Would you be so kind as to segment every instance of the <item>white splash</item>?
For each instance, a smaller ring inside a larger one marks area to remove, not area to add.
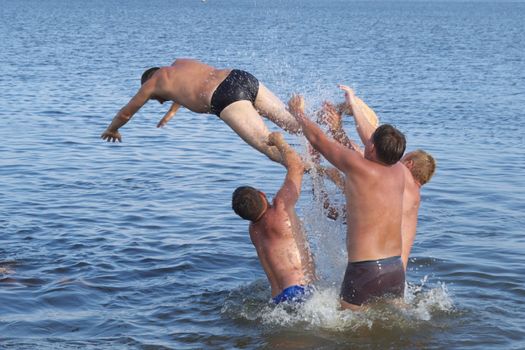
[[[347,256],[345,239],[346,232],[342,217],[334,221],[326,217],[322,200],[318,194],[325,190],[331,198],[343,197],[341,191],[327,181],[323,181],[314,169],[305,179],[299,214],[302,219],[315,263],[317,278],[313,295],[303,304],[292,305],[285,303],[275,306],[270,300],[270,289],[266,280],[262,279],[232,291],[223,306],[222,312],[233,318],[239,318],[259,323],[269,327],[299,327],[303,329],[323,329],[340,332],[352,330],[377,328],[382,329],[402,328],[407,329],[418,327],[421,322],[431,322],[433,314],[454,311],[454,304],[444,283],[438,282],[434,286],[429,285],[428,276],[424,277],[419,284],[406,284],[404,303],[397,304],[385,303],[373,306],[361,312],[340,309],[339,292],[347,262]],[[308,160],[309,156],[306,151],[302,155]],[[306,150],[306,144],[303,138],[303,149]],[[343,203],[334,202],[342,208]],[[308,191],[309,186],[312,190]]]
[[[382,329],[391,329],[396,328],[409,329],[418,327],[423,323],[432,322],[433,315],[454,312],[454,305],[444,283],[438,282],[436,286],[427,287],[427,277],[417,285],[408,285],[405,291],[405,304],[396,304],[386,303],[375,305],[361,312],[353,312],[349,310],[341,310],[339,302],[339,286],[317,287],[312,296],[303,304],[293,304],[283,303],[275,306],[270,300],[270,291],[266,281],[262,279],[231,292],[223,306],[222,313],[234,318],[238,318],[259,323],[271,328],[276,327],[310,329],[321,329],[339,332],[355,331],[359,329],[371,329],[375,327]]]

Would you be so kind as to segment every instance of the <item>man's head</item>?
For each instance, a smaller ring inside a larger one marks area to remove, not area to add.
[[[415,180],[421,185],[426,184],[432,177],[434,173],[436,168],[436,164],[435,160],[431,155],[426,152],[422,150],[417,150],[408,153],[402,158],[402,162],[410,171]]]
[[[160,69],[159,67],[153,67],[148,69],[142,74],[141,81],[141,85],[143,85],[146,81],[150,79],[156,71]]]
[[[401,132],[391,125],[387,124],[383,124],[376,129],[372,136],[372,142],[375,152],[377,160],[387,165],[392,165],[400,160],[405,150],[406,144],[405,136]]]
[[[247,186],[243,186],[238,188],[233,192],[232,199],[232,208],[237,215],[246,220],[254,222],[260,219],[267,209],[268,207],[268,203],[265,194],[252,187]]]

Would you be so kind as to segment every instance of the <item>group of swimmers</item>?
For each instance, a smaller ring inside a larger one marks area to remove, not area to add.
[[[261,116],[265,117],[289,133],[304,135],[311,146],[316,169],[342,188],[346,198],[345,221],[348,262],[340,292],[341,308],[357,310],[379,298],[401,298],[404,293],[407,262],[415,238],[421,186],[429,181],[435,170],[435,160],[422,149],[405,154],[406,137],[391,124],[380,125],[374,112],[346,86],[339,86],[345,92],[345,102],[337,106],[326,102],[319,114],[318,122],[327,124],[331,135],[327,136],[318,124],[306,116],[304,97],[293,95],[287,106],[251,74],[243,70],[217,69],[193,59],[177,59],[171,66],[150,68],[142,76],[140,88],[133,98],[118,112],[101,136],[105,140],[114,142],[123,140],[119,131],[148,100],[171,101],[172,105],[156,126],[165,126],[182,106],[196,113],[215,114],[226,123],[247,143],[287,169],[283,184],[270,203],[264,192],[249,186],[238,187],[232,194],[232,209],[242,218],[250,221],[249,229],[250,237],[271,286],[272,299],[275,303],[304,300],[311,292],[316,278],[314,263],[303,228],[294,208],[300,196],[303,176],[307,167],[304,162],[279,132],[270,133]],[[349,139],[342,127],[342,114],[352,115],[364,149]],[[320,154],[331,164],[332,168],[320,167]],[[326,207],[330,210],[330,200],[326,197]]]

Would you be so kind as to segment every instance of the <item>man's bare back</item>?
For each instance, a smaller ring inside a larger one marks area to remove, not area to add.
[[[422,150],[417,150],[405,154],[401,160],[404,167],[405,177],[405,187],[403,198],[402,239],[402,253],[401,255],[405,271],[407,266],[408,260],[416,235],[416,229],[420,204],[420,197],[421,187],[429,181],[435,172],[435,160],[431,155]],[[326,102],[319,116],[319,121],[328,125],[329,130],[335,140],[348,147],[356,147],[354,143],[349,139],[342,127],[342,111],[350,115],[353,115],[356,123],[356,129],[361,131],[359,134],[364,144],[369,139],[379,124],[379,119],[373,110],[365,103],[360,99],[356,97],[355,101],[360,108],[355,111],[362,115],[356,115],[352,110],[352,108],[345,103],[338,105],[338,109],[331,104]],[[342,189],[340,176],[331,169],[325,172]],[[335,208],[331,208],[328,199],[324,199],[328,201],[325,204],[329,209],[329,214],[336,218],[338,212]]]
[[[295,210],[287,208],[284,204],[274,200],[273,204],[259,221],[250,224],[249,231],[252,242],[256,248],[260,262],[266,272],[272,275],[270,279],[272,290],[272,297],[274,297],[287,287],[294,285],[305,285],[310,283],[310,278],[306,276],[304,262],[310,260],[308,256],[305,256],[304,238],[304,234],[302,227],[296,223],[291,222],[297,220],[290,217],[296,215]],[[291,210],[295,212],[290,213]]]
[[[272,297],[276,303],[286,300],[290,296],[287,291],[292,290],[303,293],[305,287],[313,281],[314,275],[314,268],[304,231],[295,210],[295,205],[300,195],[304,166],[299,156],[284,140],[280,133],[271,133],[268,142],[277,147],[282,154],[287,173],[283,184],[270,205],[264,193],[253,188],[245,186],[237,188],[232,197],[232,207],[237,214],[246,220],[250,220],[249,231],[252,242],[256,249],[261,264],[266,274],[272,290]]]
[[[341,290],[341,305],[345,308],[359,309],[362,304],[368,302],[373,298],[389,294],[398,297],[403,296],[405,279],[401,255],[402,240],[401,231],[403,194],[405,182],[403,166],[398,162],[405,150],[405,140],[403,135],[396,129],[389,125],[383,125],[375,130],[371,139],[365,144],[364,157],[358,152],[326,137],[318,125],[307,118],[304,112],[304,99],[299,96],[293,96],[289,103],[289,108],[301,126],[304,134],[312,146],[346,176],[345,189],[347,213],[347,239],[348,263]],[[350,106],[355,109],[360,109],[351,90],[346,90],[346,97]]]
[[[347,245],[349,261],[375,260],[401,254],[401,237],[402,203],[404,187],[404,175],[403,166],[399,163],[388,167],[375,164],[371,161],[367,161],[367,169],[351,173],[345,172],[345,194],[347,206]]]
[[[160,127],[166,125],[175,115],[180,107],[184,107],[196,113],[215,114],[240,136],[244,141],[276,162],[282,162],[279,153],[275,148],[267,145],[269,131],[262,118],[264,116],[285,130],[295,134],[299,129],[298,124],[287,110],[285,105],[269,90],[251,74],[245,71],[233,69],[218,69],[193,59],[177,59],[171,66],[159,68],[155,67],[144,72],[141,87],[132,99],[119,111],[105,131],[101,135],[102,139],[112,142],[121,141],[122,137],[118,130],[123,126],[137,113],[148,100],[156,100],[162,104],[167,101],[172,101],[172,105],[156,126]]]
[[[165,99],[175,102],[196,113],[210,113],[211,109],[211,98],[218,85],[226,78],[232,69],[218,69],[193,59],[177,59],[171,66],[160,68],[158,73],[157,90]]]

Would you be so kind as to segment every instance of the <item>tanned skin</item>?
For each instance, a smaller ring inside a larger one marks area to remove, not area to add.
[[[206,114],[211,113],[211,99],[216,89],[230,73],[232,69],[218,69],[193,59],[178,59],[170,66],[162,67],[154,73],[152,77],[143,84],[135,95],[116,115],[106,130],[102,133],[101,138],[109,142],[123,141],[119,129],[123,126],[150,100],[155,100],[162,104],[168,101],[172,102],[171,107],[156,126],[161,127],[165,125],[173,118],[180,107],[184,107],[195,113]],[[269,90],[260,81],[256,100],[254,104],[249,101],[243,100],[235,102],[226,107],[220,114],[220,118],[228,125],[246,142],[275,161],[282,162],[278,150],[274,147],[267,144],[269,131],[260,115],[264,116],[285,130],[294,133],[300,131],[297,123],[287,110],[285,105]]]
[[[267,205],[260,219],[249,224],[249,231],[252,242],[256,249],[261,264],[270,282],[272,297],[278,296],[285,288],[294,285],[309,285],[314,279],[314,266],[303,228],[295,210],[295,206],[300,196],[304,167],[303,162],[299,156],[285,141],[282,134],[275,132],[270,134],[268,144],[277,148],[280,153],[287,171],[284,182],[274,198],[271,205],[263,192],[258,192]]]
[[[317,150],[333,165],[345,175],[345,187],[347,227],[347,247],[349,263],[362,261],[383,259],[389,257],[402,255],[402,241],[401,228],[403,195],[405,184],[405,173],[403,165],[399,162],[393,165],[386,165],[377,158],[374,145],[371,139],[366,140],[365,144],[364,157],[357,151],[346,147],[333,139],[326,136],[316,123],[307,118],[304,112],[304,99],[298,95],[289,100],[289,109],[300,125],[305,136],[313,147]],[[361,107],[357,104],[352,90],[345,90],[346,101],[353,109],[355,113]],[[341,300],[341,307],[358,310],[359,306],[351,304]]]
[[[332,135],[339,142],[350,148],[350,142],[355,149],[356,145],[349,139],[342,127],[342,120],[340,110],[345,111],[348,115],[353,115],[356,123],[356,129],[363,131],[359,134],[362,141],[370,139],[373,133],[379,124],[378,118],[374,111],[360,99],[356,97],[356,101],[360,108],[355,109],[356,113],[354,113],[351,105],[341,104],[335,107],[329,103],[325,103],[322,113],[322,121],[327,124]],[[418,217],[418,212],[421,201],[421,183],[413,176],[411,171],[415,166],[414,162],[408,159],[411,153],[406,153],[400,161],[405,167],[405,189],[403,197],[402,241],[402,252],[401,256],[405,270],[406,270],[409,257],[415,239]],[[340,188],[344,188],[344,179],[339,172],[333,169],[324,169],[324,173]],[[348,86],[340,86],[344,90],[351,90]],[[337,210],[331,209],[329,213],[337,213]]]

